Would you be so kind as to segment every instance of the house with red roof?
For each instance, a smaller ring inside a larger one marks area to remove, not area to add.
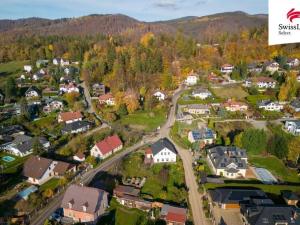
[[[64,122],[68,124],[71,123],[78,121],[82,121],[83,116],[82,115],[80,111],[75,111],[77,112],[63,112],[58,115],[58,121],[59,123]]]
[[[109,93],[99,96],[98,101],[99,99],[99,103],[102,105],[105,104],[109,106],[114,106],[115,104],[115,99],[111,93]]]
[[[187,209],[178,207],[176,207],[166,204],[164,204],[161,210],[161,211],[160,215],[161,219],[165,220],[167,225],[185,225],[187,218]]]
[[[122,149],[123,148],[123,144],[121,140],[118,136],[119,135],[112,135],[114,136],[110,136],[99,142],[95,144],[91,150],[91,156],[101,159],[104,159],[108,157],[114,153]]]

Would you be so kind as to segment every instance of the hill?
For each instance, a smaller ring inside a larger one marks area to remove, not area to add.
[[[111,34],[132,34],[136,35],[150,31],[156,33],[171,33],[175,34],[178,29],[182,30],[187,35],[199,39],[206,38],[213,34],[228,32],[234,33],[243,28],[249,29],[250,28],[259,27],[267,24],[267,15],[250,15],[243,12],[230,12],[201,17],[186,17],[173,20],[153,22],[149,23],[139,21],[133,18],[119,14],[114,15],[110,14],[106,15],[92,15],[76,18],[67,18],[54,20],[38,18],[33,18],[14,20],[0,20],[0,33],[3,35],[31,35],[35,34],[44,35],[58,35],[62,36],[75,35],[84,36],[82,35]]]

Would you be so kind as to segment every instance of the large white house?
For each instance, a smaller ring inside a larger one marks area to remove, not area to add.
[[[40,97],[40,92],[36,87],[32,86],[28,88],[25,93],[25,96],[27,99]]]
[[[147,160],[151,160],[154,164],[159,163],[172,163],[176,162],[177,156],[177,151],[173,144],[166,138],[162,138],[153,144],[150,148],[146,150],[146,158]]]
[[[192,143],[199,142],[204,145],[208,145],[213,144],[215,139],[216,139],[216,133],[212,130],[208,128],[202,128],[204,129],[190,131],[188,134],[188,140]]]
[[[233,179],[231,178],[245,177],[246,174],[248,158],[247,157],[246,150],[237,148],[237,147],[232,146],[228,147],[218,146],[211,149],[207,150],[207,158],[209,163],[215,174],[219,176],[222,176]]]
[[[24,65],[24,71],[27,71],[25,72],[30,73],[32,70],[32,66],[30,65]]]
[[[221,68],[221,73],[228,74],[233,72],[234,66],[230,64],[224,64]]]
[[[267,71],[273,74],[274,73],[279,70],[279,64],[276,62],[268,62],[264,65],[266,66],[266,71]]]
[[[261,101],[258,105],[259,109],[262,109],[268,111],[281,112],[279,111],[283,110],[284,106],[282,105],[277,102],[273,102],[269,100],[265,100]]]
[[[300,60],[296,58],[291,58],[293,59],[288,59],[287,64],[288,66],[292,67],[296,67],[300,65]]]
[[[269,77],[254,77],[256,78],[249,79],[245,81],[245,85],[246,87],[250,87],[250,86],[254,85],[259,88],[263,89],[272,88],[272,89],[276,87],[276,83],[277,83],[273,78]]]
[[[287,131],[288,132],[294,135],[299,136],[300,134],[300,120],[296,120],[298,121],[286,121],[285,124],[285,128]]]
[[[164,101],[166,98],[166,94],[161,91],[157,91],[155,92],[154,92],[153,96],[154,96],[160,101]]]
[[[212,97],[212,93],[207,89],[203,88],[198,88],[200,89],[197,89],[192,92],[192,96],[195,98],[206,99],[210,97]]]
[[[190,74],[192,75],[188,75],[185,81],[185,83],[186,85],[191,86],[196,85],[198,81],[198,76],[194,74]]]

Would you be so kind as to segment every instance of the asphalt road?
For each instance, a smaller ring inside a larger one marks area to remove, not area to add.
[[[81,179],[81,183],[88,184],[92,180],[95,175],[101,171],[106,171],[112,167],[116,163],[124,157],[134,151],[140,148],[146,144],[150,144],[156,141],[161,138],[165,137],[169,137],[170,128],[174,124],[175,120],[176,112],[176,103],[184,89],[185,88],[181,87],[175,91],[172,100],[172,106],[170,109],[167,121],[160,129],[156,135],[152,136],[151,135],[145,136],[141,142],[134,145],[115,155],[104,162],[98,167],[85,173]],[[192,164],[193,160],[190,152],[177,146],[176,147],[178,150],[179,154],[183,161],[185,172],[186,185],[187,185],[189,192],[189,200],[193,216],[194,224],[197,225],[205,225],[205,218],[203,214],[201,196],[198,191],[198,187],[195,176],[193,171]],[[38,216],[32,220],[31,224],[36,225],[42,225],[47,218],[59,207],[63,197],[63,191],[47,205],[44,209],[40,210]]]

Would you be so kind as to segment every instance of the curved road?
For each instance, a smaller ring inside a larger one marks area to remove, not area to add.
[[[157,135],[153,136],[145,136],[140,143],[134,145],[115,155],[102,163],[100,166],[85,173],[81,179],[81,183],[88,184],[98,172],[102,171],[106,171],[112,167],[116,162],[120,160],[127,155],[136,150],[147,144],[153,143],[161,138],[166,137],[170,139],[169,134],[171,126],[175,123],[176,109],[176,105],[181,93],[185,90],[182,86],[176,90],[172,98],[172,106],[169,113],[166,123],[162,126]],[[183,162],[185,173],[186,184],[188,188],[189,192],[189,201],[191,208],[195,225],[205,225],[205,218],[202,209],[201,196],[198,191],[198,186],[194,174],[192,166],[193,161],[192,156],[190,152],[175,145],[181,158]],[[32,219],[31,224],[36,225],[42,225],[47,218],[60,206],[61,201],[63,197],[63,191],[51,201],[45,208],[41,209],[36,217]]]

